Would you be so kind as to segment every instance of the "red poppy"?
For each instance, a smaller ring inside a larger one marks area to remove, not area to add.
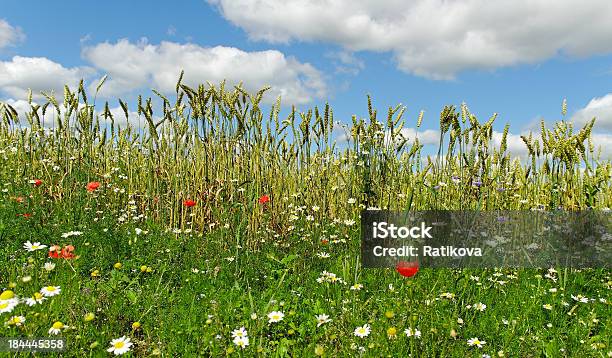
[[[75,257],[74,253],[73,255],[74,247],[73,245],[66,245],[61,251],[61,257],[65,259],[71,259],[75,258]]]
[[[184,206],[187,207],[194,207],[196,204],[197,203],[193,200],[185,200],[183,203]]]
[[[86,189],[90,192],[92,192],[98,189],[100,186],[101,185],[100,182],[90,182],[86,185]]]
[[[418,271],[419,269],[419,263],[416,261],[407,262],[405,261],[399,261],[396,267],[396,271],[401,275],[405,277],[411,277],[415,275]]]
[[[270,201],[270,197],[268,195],[265,195],[261,196],[258,200],[259,204],[263,204],[261,205],[268,203]]]
[[[49,257],[52,258],[58,258],[60,257],[61,247],[57,245],[52,245],[49,250]]]
[[[16,196],[15,201],[19,203],[23,203],[24,202],[24,198],[20,196],[21,197],[17,197]]]
[[[25,213],[23,214],[17,214],[17,216],[21,216],[26,219],[28,219],[33,215],[29,213]]]
[[[41,185],[42,185],[43,181],[39,179],[35,179],[33,182],[33,185],[37,187]]]
[[[328,239],[322,239],[321,242],[321,244],[326,245],[330,242],[329,241]]]

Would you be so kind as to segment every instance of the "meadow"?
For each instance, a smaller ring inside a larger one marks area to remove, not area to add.
[[[84,87],[66,88],[62,99],[47,93],[23,115],[6,103],[0,104],[0,337],[64,337],[67,346],[65,357],[144,356],[185,357],[207,356],[522,357],[612,357],[612,274],[608,268],[571,269],[564,267],[477,269],[421,268],[416,276],[405,278],[392,269],[361,269],[359,215],[362,210],[610,210],[612,163],[599,156],[590,135],[596,120],[579,129],[567,121],[564,101],[560,120],[550,128],[543,122],[539,132],[522,137],[529,156],[517,159],[508,152],[506,124],[500,146],[493,141],[494,116],[482,122],[465,105],[444,107],[438,117],[405,118],[403,106],[392,107],[379,114],[368,96],[365,119],[354,115],[349,125],[339,125],[329,105],[303,112],[291,107],[281,110],[280,99],[270,106],[261,104],[266,90],[248,94],[241,86],[206,85],[190,88],[179,79],[172,99],[156,91],[156,99],[138,97],[137,103],[118,102],[126,121],[119,121],[110,103],[100,104]],[[440,145],[429,155],[417,138],[423,121],[439,121]],[[407,127],[416,128],[416,138],[403,136]],[[341,132],[351,139],[348,144],[335,141]],[[28,353],[0,353],[11,357]]]

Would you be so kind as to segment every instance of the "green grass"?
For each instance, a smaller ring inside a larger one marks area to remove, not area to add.
[[[0,313],[2,322],[17,314],[27,319],[22,326],[0,326],[0,337],[45,337],[56,320],[71,328],[61,332],[69,347],[64,356],[107,356],[111,340],[126,335],[134,344],[127,356],[314,356],[407,356],[606,357],[612,350],[612,276],[609,269],[540,269],[458,270],[422,268],[414,278],[403,278],[391,269],[361,269],[359,212],[368,206],[398,210],[588,209],[607,210],[611,207],[610,162],[598,158],[589,138],[593,123],[576,131],[564,120],[534,136],[524,137],[531,154],[524,162],[511,157],[503,144],[495,148],[491,135],[493,119],[481,124],[466,108],[445,107],[440,116],[442,143],[437,156],[427,156],[418,141],[405,142],[395,136],[404,121],[401,108],[390,108],[384,123],[368,101],[368,120],[353,120],[351,145],[343,148],[333,143],[333,113],[329,107],[278,119],[279,103],[264,115],[258,104],[263,92],[250,96],[239,88],[189,88],[178,84],[176,102],[167,101],[162,114],[156,117],[148,100],[138,100],[138,118],[131,118],[129,127],[118,128],[106,109],[95,115],[83,89],[65,93],[65,106],[49,96],[45,119],[55,116],[55,131],[45,132],[42,126],[42,107],[33,104],[32,112],[18,122],[9,106],[2,106],[0,131],[0,287],[24,298],[48,285],[61,286],[61,293],[33,306],[21,303],[11,312]],[[48,249],[29,252],[21,247],[26,241],[75,246],[76,259],[48,259]],[[250,342],[243,350],[232,342],[231,331],[245,326]],[[364,339],[353,335],[356,327],[369,324],[372,332]],[[269,324],[267,314],[275,310],[285,313],[282,321]],[[317,282],[324,271],[337,275],[338,282]],[[316,315],[325,314],[332,320],[317,327]],[[486,342],[481,348],[466,343],[474,336]],[[420,330],[420,338],[405,336],[407,327]],[[86,184],[95,180],[101,187],[88,192]],[[47,261],[57,265],[50,273],[42,267]],[[257,201],[264,193],[272,199],[265,205]],[[83,232],[80,236],[61,237],[70,230]],[[194,208],[182,205],[187,198],[196,201]],[[473,308],[478,302],[487,306],[482,312]],[[138,122],[147,124],[143,130],[134,129]],[[43,180],[39,187],[29,182],[35,179]],[[94,320],[83,319],[93,312]]]

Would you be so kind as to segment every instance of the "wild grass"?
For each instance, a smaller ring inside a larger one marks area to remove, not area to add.
[[[60,286],[62,293],[32,307],[20,303],[12,313],[0,313],[3,322],[16,313],[26,318],[25,325],[0,327],[0,336],[45,336],[55,320],[72,327],[62,333],[69,345],[68,356],[103,356],[110,340],[126,335],[136,344],[128,354],[143,356],[295,355],[438,356],[603,356],[612,350],[610,302],[611,277],[609,270],[515,270],[464,270],[424,269],[413,279],[403,279],[390,270],[362,270],[359,261],[359,212],[366,208],[384,208],[396,210],[459,209],[488,210],[608,210],[612,205],[611,162],[600,158],[590,137],[595,121],[579,129],[563,119],[548,129],[543,121],[540,132],[523,136],[528,158],[513,158],[507,148],[508,125],[498,146],[492,135],[496,116],[480,122],[465,105],[444,107],[439,116],[440,144],[430,155],[417,136],[426,116],[408,119],[402,106],[391,107],[380,116],[368,96],[366,118],[353,117],[348,126],[339,124],[330,105],[301,112],[294,107],[283,109],[279,99],[269,107],[261,103],[266,90],[248,94],[241,86],[202,85],[192,89],[180,82],[172,99],[156,92],[157,99],[139,97],[133,107],[119,99],[119,106],[128,122],[120,121],[108,102],[98,106],[81,84],[76,90],[66,87],[62,101],[47,93],[43,105],[30,99],[30,112],[21,115],[7,103],[0,104],[0,195],[1,286],[24,298],[48,284]],[[27,252],[21,246],[27,241],[74,246],[78,259],[48,260],[46,250]],[[230,331],[245,326],[251,341],[244,350],[232,343]],[[354,328],[369,323],[373,332],[363,339],[353,335]],[[286,316],[280,323],[268,323],[267,313],[281,310]],[[339,281],[317,283],[323,271],[335,273]],[[473,336],[488,342],[480,348],[466,344]],[[406,337],[403,330],[418,327],[422,337]],[[328,314],[332,321],[317,327],[317,314]],[[417,127],[415,138],[405,138],[403,128]],[[342,131],[351,139],[348,144],[335,142]],[[41,268],[47,260],[58,264],[51,272]],[[87,183],[100,182],[99,189],[87,190]],[[487,305],[483,312],[472,308],[479,302]],[[70,231],[82,231],[81,236],[61,236]],[[96,315],[93,321],[82,320],[88,312]]]

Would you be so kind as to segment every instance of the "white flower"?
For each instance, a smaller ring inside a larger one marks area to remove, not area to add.
[[[123,336],[122,337],[115,339],[110,342],[111,346],[111,347],[107,349],[107,351],[115,354],[116,355],[121,355],[129,351],[133,343],[130,342],[130,338],[125,338],[127,337]]]
[[[19,305],[19,300],[16,298],[11,298],[4,300],[0,300],[0,313],[7,313],[12,312],[15,306]]]
[[[477,346],[478,348],[482,348],[483,345],[486,344],[486,341],[482,341],[478,338],[474,337],[476,338],[472,338],[468,339],[467,344],[470,346]]]
[[[67,238],[73,236],[78,236],[82,235],[82,232],[78,231],[72,231],[64,233],[60,236],[63,238]]]
[[[369,325],[367,324],[364,325],[360,327],[357,327],[354,331],[354,335],[361,338],[367,337],[369,335],[371,330]]]
[[[25,242],[23,246],[24,248],[25,249],[30,252],[43,249],[47,247],[47,246],[40,243],[41,242],[36,242],[32,243],[28,240],[29,241]]]
[[[35,292],[33,296],[34,297],[27,298],[25,301],[25,303],[29,306],[33,306],[39,303],[42,303],[46,298],[43,294],[39,292]]]
[[[484,304],[480,302],[478,303],[477,303],[473,306],[475,310],[477,310],[481,312],[483,312],[486,308],[487,306]]]
[[[320,252],[316,255],[320,258],[329,258],[330,256],[330,254],[326,252]]]
[[[233,339],[233,343],[241,348],[244,348],[249,345],[249,338],[246,336],[242,336],[244,337],[236,337]]]
[[[239,337],[247,337],[248,335],[247,331],[246,331],[245,327],[241,327],[241,328],[233,330],[230,335],[234,338]]]
[[[59,321],[56,321],[49,330],[48,333],[51,334],[57,335],[61,333],[61,330],[65,327],[63,323]]]
[[[352,290],[358,291],[362,289],[364,285],[357,283],[350,287],[351,291]]]
[[[274,323],[279,322],[283,320],[284,314],[283,312],[276,311],[272,311],[267,315],[269,319],[268,323]]]
[[[47,297],[51,297],[57,295],[61,292],[61,290],[60,286],[44,286],[40,291],[43,295]]]
[[[348,204],[354,204],[356,203],[356,199],[354,198],[349,198],[347,201]]]
[[[544,304],[543,307],[544,309],[548,310],[552,310],[552,305],[548,304]]]
[[[586,297],[579,294],[580,295],[576,295],[578,296],[571,295],[571,298],[578,302],[584,303],[588,303],[589,299]]]
[[[45,270],[49,272],[53,270],[54,269],[56,265],[54,263],[50,262],[46,262],[43,267],[44,267]]]
[[[347,219],[348,220],[344,220],[344,224],[347,226],[352,226],[356,223],[355,220]]]
[[[410,327],[406,329],[405,328],[404,332],[408,338],[409,337],[413,336],[416,338],[420,338],[421,336],[421,331],[416,328],[414,329]]]
[[[440,296],[441,298],[452,299],[456,296],[455,295],[454,293],[446,292],[445,293],[441,293]]]
[[[17,326],[21,326],[26,320],[24,316],[12,316],[9,320],[5,322],[5,326],[10,326],[12,325]]]
[[[321,314],[316,316],[317,322],[317,327],[319,327],[324,324],[332,321],[333,320],[329,319],[329,316],[325,314]]]

